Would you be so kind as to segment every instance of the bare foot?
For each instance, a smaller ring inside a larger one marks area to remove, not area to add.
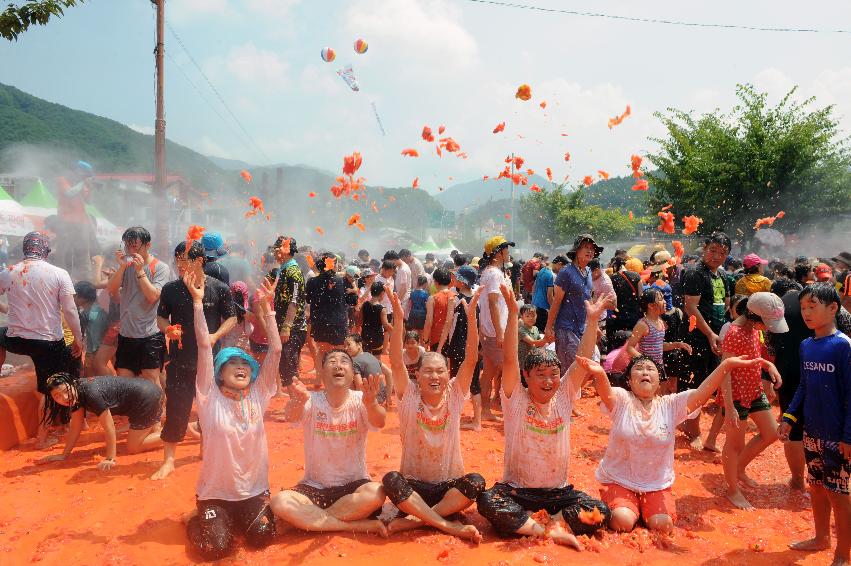
[[[744,496],[741,491],[737,491],[732,494],[728,493],[726,496],[729,501],[736,507],[743,510],[754,510],[754,508]]]
[[[583,550],[582,544],[578,541],[574,535],[556,523],[547,532],[546,536],[558,544],[573,548],[579,551]]]
[[[202,435],[198,425],[198,421],[188,424],[187,431],[193,439],[200,440]]]
[[[59,443],[59,438],[52,436],[48,436],[41,441],[36,444],[35,447],[38,450],[46,450],[50,448]]]
[[[759,484],[754,480],[748,476],[744,470],[739,470],[738,472],[739,482],[743,484],[748,487],[753,488],[758,487]]]
[[[704,447],[702,439],[700,436],[698,436],[693,438],[690,442],[690,446],[692,450],[698,451],[702,451]]]
[[[804,479],[801,476],[800,478],[792,477],[787,483],[790,489],[800,491],[805,491],[806,487]]]
[[[584,416],[585,415],[576,409],[572,409],[571,416],[573,418],[580,418]]]
[[[482,540],[482,536],[476,527],[472,525],[466,525],[456,522],[449,522],[449,527],[446,529],[440,529],[449,534],[465,540],[468,540],[478,545]]]
[[[481,423],[469,422],[471,423],[463,423],[460,428],[463,430],[480,431],[481,431]]]
[[[388,538],[389,536],[388,529],[381,520],[359,520],[347,522],[353,532],[360,532],[377,534],[383,538]]]
[[[150,479],[155,480],[161,480],[165,478],[171,474],[174,470],[174,464],[173,460],[166,460],[157,471],[152,475]]]
[[[715,453],[719,453],[722,451],[713,443],[710,444],[708,441],[703,443],[703,445],[702,450]]]
[[[502,420],[501,418],[493,414],[492,412],[483,410],[482,415],[482,420],[492,422],[501,422]]]
[[[831,547],[830,540],[826,539],[813,538],[807,540],[795,542],[789,545],[790,549],[808,552],[826,550]]]
[[[389,534],[393,534],[416,529],[424,526],[423,522],[417,519],[410,519],[406,517],[398,517],[392,520],[387,526],[387,530]]]

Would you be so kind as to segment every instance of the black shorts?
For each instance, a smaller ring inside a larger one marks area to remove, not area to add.
[[[720,362],[720,358],[713,353],[708,341],[704,335],[698,331],[687,334],[686,341],[691,346],[693,350],[688,363],[684,369],[683,375],[677,375],[678,381],[678,391],[682,391],[698,388],[709,375],[713,371],[717,368]]]
[[[144,430],[150,428],[159,423],[162,416],[163,408],[162,398],[163,393],[159,386],[152,383],[146,380],[142,380],[146,388],[150,390],[142,402],[135,406],[131,415],[128,415],[130,429],[137,430]]]
[[[322,324],[314,324],[311,325],[311,336],[315,342],[321,342],[333,345],[334,346],[342,346],[348,333],[348,328],[345,326],[337,326]]]
[[[274,517],[269,504],[269,491],[241,501],[231,501],[212,499],[196,501],[197,514],[187,522],[187,534],[191,547],[205,559],[211,561],[220,559],[232,553],[235,545],[234,535],[241,535],[247,545],[253,548],[262,548],[273,542],[276,534]]]
[[[115,369],[128,369],[135,375],[141,375],[141,370],[156,369],[162,369],[165,358],[166,347],[164,334],[159,332],[148,337],[142,338],[129,338],[119,334],[115,358]]]
[[[338,500],[353,493],[361,486],[373,481],[365,477],[365,479],[356,480],[340,486],[336,486],[325,488],[318,488],[302,483],[297,484],[292,490],[305,496],[315,505],[322,509],[326,509],[332,505]]]
[[[777,391],[779,404],[782,414],[786,412],[794,397],[796,391],[800,382],[800,372],[782,372],[782,376],[783,382],[781,388]],[[791,423],[791,427],[788,440],[798,442],[803,441],[803,423],[801,418],[795,423]]]
[[[51,375],[61,372],[66,372],[75,377],[74,365],[70,350],[65,344],[64,340],[53,341],[6,336],[6,328],[2,328],[2,347],[9,352],[20,355],[28,356],[32,359],[37,379],[37,389],[39,393],[47,394],[46,381]],[[75,375],[79,378],[79,370]],[[80,361],[77,359],[77,368]]]
[[[851,462],[844,457],[839,448],[839,442],[826,441],[809,436],[805,433],[803,437],[803,445],[808,474],[807,480],[810,485],[819,485],[827,490],[847,496],[851,493]]]
[[[166,418],[161,434],[162,442],[171,443],[179,443],[185,436],[191,414],[192,407],[195,396],[195,386],[197,370],[195,363],[184,362],[173,360],[166,367]]]
[[[282,350],[279,365],[279,373],[282,385],[287,386],[291,385],[294,377],[298,376],[301,351],[306,339],[306,330],[292,330],[288,341],[282,345]]]
[[[455,488],[470,501],[475,501],[484,490],[486,485],[484,479],[481,475],[474,473],[436,483],[423,481],[404,476],[399,472],[393,471],[386,474],[382,481],[386,494],[393,504],[397,506],[409,498],[413,492],[417,493],[429,507],[433,507],[443,499],[449,490]]]

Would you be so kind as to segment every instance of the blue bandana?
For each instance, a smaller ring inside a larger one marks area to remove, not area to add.
[[[247,362],[251,369],[251,375],[250,382],[253,383],[257,378],[259,371],[259,364],[252,356],[240,348],[234,347],[227,347],[219,351],[214,360],[214,374],[215,380],[218,385],[223,384],[220,376],[220,372],[223,365],[233,358],[239,358]]]

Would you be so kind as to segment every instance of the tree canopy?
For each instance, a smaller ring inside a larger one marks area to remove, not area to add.
[[[46,25],[51,17],[61,17],[64,13],[64,9],[72,7],[84,2],[86,0],[32,0],[20,5],[10,4],[0,14],[0,36],[9,41],[17,40],[19,35],[24,32],[32,25]]]
[[[757,92],[751,85],[738,85],[736,94],[739,102],[729,113],[714,112],[695,117],[692,113],[674,109],[655,114],[667,128],[667,138],[654,140],[660,144],[659,152],[647,156],[656,169],[648,174],[651,183],[650,204],[654,209],[671,203],[677,218],[694,213],[705,221],[699,232],[706,233],[723,229],[748,238],[757,219],[774,215],[782,209],[787,213],[782,223],[785,229],[792,230],[806,222],[851,209],[851,160],[845,138],[841,138],[831,105],[815,110],[813,97],[798,103],[794,98],[795,89],[786,94],[775,107],[769,106],[766,94]]]

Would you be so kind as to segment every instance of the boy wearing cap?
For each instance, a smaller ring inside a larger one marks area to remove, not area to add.
[[[747,296],[749,296],[757,292],[769,292],[771,289],[771,280],[763,275],[764,267],[768,262],[754,253],[745,256],[743,260],[743,266],[745,275],[736,282],[735,287],[735,293]]]
[[[741,492],[739,482],[751,488],[758,485],[744,473],[747,465],[778,438],[770,404],[782,382],[781,376],[774,365],[766,361],[765,366],[770,382],[763,380],[760,367],[745,367],[733,369],[725,377],[721,388],[724,401],[724,413],[727,423],[725,444],[722,451],[722,459],[727,488],[727,498],[738,508],[749,510],[754,508]],[[767,330],[775,334],[788,332],[789,328],[784,318],[784,306],[780,298],[770,292],[758,292],[743,300],[746,311],[732,322],[722,342],[723,359],[740,356],[747,356],[752,359],[761,357],[760,331]],[[745,444],[745,434],[748,427],[743,423],[749,416],[759,428],[759,433]]]
[[[851,253],[844,251],[833,258],[834,268],[840,272],[838,282],[838,288],[842,305],[847,310],[851,310]]]
[[[483,370],[481,376],[482,408],[482,418],[491,421],[499,420],[490,410],[490,397],[492,390],[502,372],[504,335],[508,316],[508,309],[500,291],[500,286],[505,285],[511,288],[511,282],[504,268],[510,261],[509,248],[514,246],[514,242],[509,242],[502,236],[494,236],[485,243],[483,256],[480,261],[481,272],[479,284],[483,289],[483,295],[479,321],[483,361]]]
[[[594,258],[599,257],[603,250],[590,234],[581,234],[575,239],[572,249],[566,254],[572,263],[561,269],[554,283],[554,294],[545,331],[545,338],[555,339],[557,354],[562,367],[567,369],[573,363],[581,339],[585,331],[586,323],[585,301],[590,301],[592,296],[593,282],[588,264]]]
[[[830,266],[825,263],[819,263],[814,269],[814,275],[817,282],[834,282],[834,275],[833,270]]]
[[[204,274],[217,279],[227,285],[230,285],[230,277],[229,272],[223,263],[217,260],[227,255],[227,253],[222,236],[214,231],[203,235],[201,242],[205,251],[206,261],[204,265]]]

